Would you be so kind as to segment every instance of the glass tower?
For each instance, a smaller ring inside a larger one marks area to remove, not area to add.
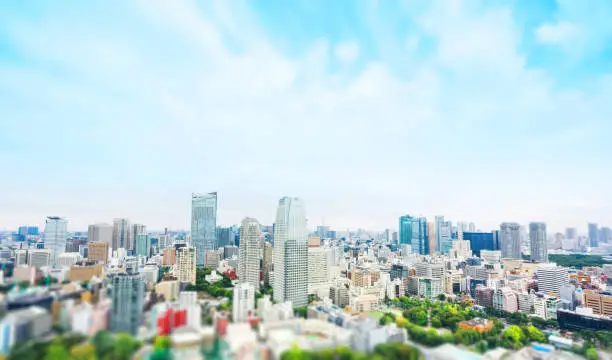
[[[273,295],[276,302],[292,301],[293,307],[308,305],[308,233],[306,227],[305,210],[301,199],[296,198],[284,197],[280,199],[274,228],[274,237],[275,241],[273,250],[274,272]]]
[[[399,228],[400,246],[405,244],[411,246],[413,253],[426,254],[430,253],[428,237],[428,228],[427,219],[424,217],[415,217],[407,215],[399,217]]]
[[[216,249],[216,226],[217,204],[217,192],[213,192],[206,194],[200,194],[196,193],[192,194],[191,238],[191,244],[196,250],[196,264],[200,267],[205,266],[205,258],[207,251]]]
[[[51,265],[55,267],[57,256],[65,252],[68,233],[67,232],[67,220],[63,218],[55,216],[51,216],[46,219],[44,234],[44,246],[52,251],[51,258]]]

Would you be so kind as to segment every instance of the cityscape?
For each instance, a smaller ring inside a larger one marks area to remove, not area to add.
[[[281,197],[273,224],[265,224],[246,216],[241,223],[226,228],[217,225],[218,192],[191,194],[191,231],[148,232],[146,224],[133,223],[126,217],[89,225],[87,231],[70,231],[69,218],[48,215],[43,226],[25,225],[1,235],[0,264],[0,294],[2,317],[0,324],[0,352],[4,358],[199,359],[288,359],[333,356],[442,359],[609,358],[612,339],[612,235],[609,227],[587,223],[585,235],[571,227],[563,233],[548,234],[546,223],[501,223],[497,229],[482,231],[473,223],[450,221],[444,217],[400,216],[397,228],[380,231],[334,229],[323,224],[308,228],[305,203],[299,197]]]
[[[612,0],[186,0],[74,1],[0,0],[0,351],[2,360],[612,360],[612,66]]]

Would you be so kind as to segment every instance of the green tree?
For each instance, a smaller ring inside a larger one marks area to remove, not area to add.
[[[446,299],[446,298],[445,294],[442,293],[438,295],[438,299],[441,301],[445,301]]]
[[[479,341],[476,345],[476,349],[478,353],[483,354],[487,351],[488,345],[489,344],[485,341]]]
[[[51,344],[47,349],[47,353],[44,359],[47,360],[64,360],[68,358],[68,352],[64,345],[60,336],[54,338]]]
[[[138,349],[140,345],[132,337],[132,336],[126,333],[119,333],[116,339],[112,354],[112,360],[126,360],[130,359],[131,355]]]
[[[521,328],[515,325],[511,325],[503,334],[501,339],[505,341],[505,345],[512,348],[517,349],[522,347],[526,341],[526,337],[524,333]]]
[[[96,358],[99,359],[105,359],[107,355],[111,354],[113,352],[114,344],[114,340],[111,335],[107,332],[102,330],[97,332],[91,340],[91,341],[95,348]]]
[[[531,341],[541,343],[546,343],[547,339],[545,335],[539,330],[535,327],[533,326],[528,326],[523,328],[523,330],[525,334],[528,341]]]
[[[79,345],[75,345],[70,351],[70,356],[71,360],[96,360],[96,355],[95,351],[96,351],[95,347],[89,343]]]
[[[592,347],[590,348],[588,348],[585,353],[585,357],[590,360],[596,360],[598,359],[598,355],[596,349]]]

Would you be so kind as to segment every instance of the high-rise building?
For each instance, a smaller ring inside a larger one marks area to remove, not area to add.
[[[128,267],[125,273],[115,273],[109,276],[109,286],[111,301],[110,326],[110,330],[116,332],[126,332],[133,335],[136,335],[141,321],[143,312],[144,284],[143,278],[133,268]]]
[[[452,247],[452,223],[449,221],[444,221],[440,223],[439,230],[439,236],[438,236],[440,243],[440,252],[447,255]]]
[[[399,225],[400,237],[400,246],[403,244],[411,245],[412,251],[419,254],[425,255],[430,253],[429,248],[429,240],[427,220],[423,217],[415,217],[407,215],[400,217]]]
[[[471,250],[474,255],[480,257],[481,251],[484,250],[495,250],[494,238],[494,234],[491,232],[466,232],[462,234],[465,241],[469,241]]]
[[[476,232],[476,227],[474,223],[472,222],[470,222],[468,228],[468,232]]]
[[[296,198],[284,197],[280,199],[274,228],[274,283],[273,290],[274,300],[278,302],[292,301],[293,306],[305,306],[308,302],[308,253],[306,219],[304,206],[301,199]]]
[[[327,253],[326,248],[320,247],[308,247],[308,294],[314,294],[317,287],[323,285],[327,283],[328,275],[328,270]],[[326,287],[329,289],[329,286]]]
[[[547,243],[546,224],[538,222],[532,222],[529,226],[529,232],[531,256],[531,260],[537,262],[548,262]]]
[[[251,283],[239,283],[234,287],[233,292],[233,300],[232,304],[233,320],[235,323],[247,321],[254,311],[255,301],[255,291]]]
[[[612,229],[609,227],[601,227],[600,230],[599,242],[604,243],[610,244],[612,241]]]
[[[538,290],[543,293],[547,294],[552,293],[556,295],[560,295],[560,290],[563,285],[567,285],[569,282],[568,268],[564,267],[553,266],[547,265],[542,265],[536,269],[536,273],[538,284]]]
[[[136,250],[136,237],[139,235],[148,235],[147,230],[145,225],[141,224],[133,224],[132,227],[131,235],[130,239],[131,243],[128,244],[128,248],[126,249],[132,250]]]
[[[255,292],[259,292],[260,278],[260,252],[262,251],[262,247],[261,247],[263,240],[260,224],[255,218],[244,218],[241,224],[240,233],[240,244],[238,270],[237,273],[240,283],[246,282],[252,285]]]
[[[191,247],[182,247],[176,250],[176,256],[175,275],[179,281],[187,282],[195,286],[196,280],[196,249]]]
[[[592,247],[598,247],[599,245],[599,232],[598,225],[593,223],[589,223],[588,226],[589,246]]]
[[[51,265],[55,267],[57,256],[65,252],[66,244],[66,240],[68,235],[67,228],[68,221],[64,218],[55,216],[51,216],[46,219],[44,235],[45,239],[44,240],[45,248],[51,250]]]
[[[108,261],[109,255],[109,243],[105,242],[88,242],[88,259],[93,261],[105,263]]]
[[[88,242],[106,242],[109,246],[112,242],[113,236],[113,226],[109,224],[103,223],[88,225]]]
[[[269,285],[271,284],[272,280],[270,275],[273,270],[273,248],[271,243],[265,241],[264,247],[262,263],[263,278],[264,284]]]
[[[428,238],[428,249],[430,250],[430,254],[435,252],[437,247],[436,244],[435,224],[432,222],[428,222],[427,224]]]
[[[134,235],[135,243],[135,254],[138,256],[142,256],[148,258],[150,257],[151,253],[151,239],[149,235],[145,233],[146,234],[140,234]]]
[[[115,251],[120,248],[128,250],[132,250],[128,247],[132,244],[132,228],[128,219],[122,218],[117,218],[113,220],[113,223],[112,250]]]
[[[443,222],[444,224],[444,217],[442,216],[435,216],[434,223],[434,228],[435,226],[434,232],[436,244],[435,250],[439,253],[444,253],[441,240],[441,227]]]
[[[574,228],[566,228],[565,233],[565,238],[570,240],[574,240],[578,239],[578,237],[577,230]]]
[[[205,259],[205,267],[206,267],[210,269],[217,269],[220,261],[220,257],[218,252],[215,250],[209,250],[206,252]],[[197,253],[197,248],[196,250],[196,255]]]
[[[191,235],[191,245],[196,248],[197,266],[206,266],[205,257],[209,250],[216,250],[217,246],[216,241],[216,230],[217,200],[217,191],[205,194],[200,194],[196,193],[192,194]]]
[[[502,223],[500,226],[499,236],[499,240],[503,258],[516,259],[521,259],[520,240],[520,225],[517,223]]]
[[[235,245],[235,234],[233,230],[234,229],[228,228],[219,227],[218,229],[217,227],[217,237],[218,241],[217,245],[220,249],[220,247],[231,246]]]

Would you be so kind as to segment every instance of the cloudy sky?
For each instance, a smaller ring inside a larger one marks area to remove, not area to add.
[[[247,215],[271,224],[279,198],[286,195],[303,197],[311,226],[324,222],[336,228],[397,228],[397,217],[405,213],[429,216],[441,214],[454,221],[471,221],[485,231],[504,221],[546,221],[551,231],[574,225],[585,233],[587,220],[612,225],[612,3],[608,0],[492,1],[419,0],[395,1],[145,1],[1,1],[0,11],[0,229],[13,229],[22,224],[42,224],[46,215],[68,216],[71,230],[85,229],[88,224],[126,216],[153,229],[189,227],[191,192],[219,191],[219,224],[234,224]]]

